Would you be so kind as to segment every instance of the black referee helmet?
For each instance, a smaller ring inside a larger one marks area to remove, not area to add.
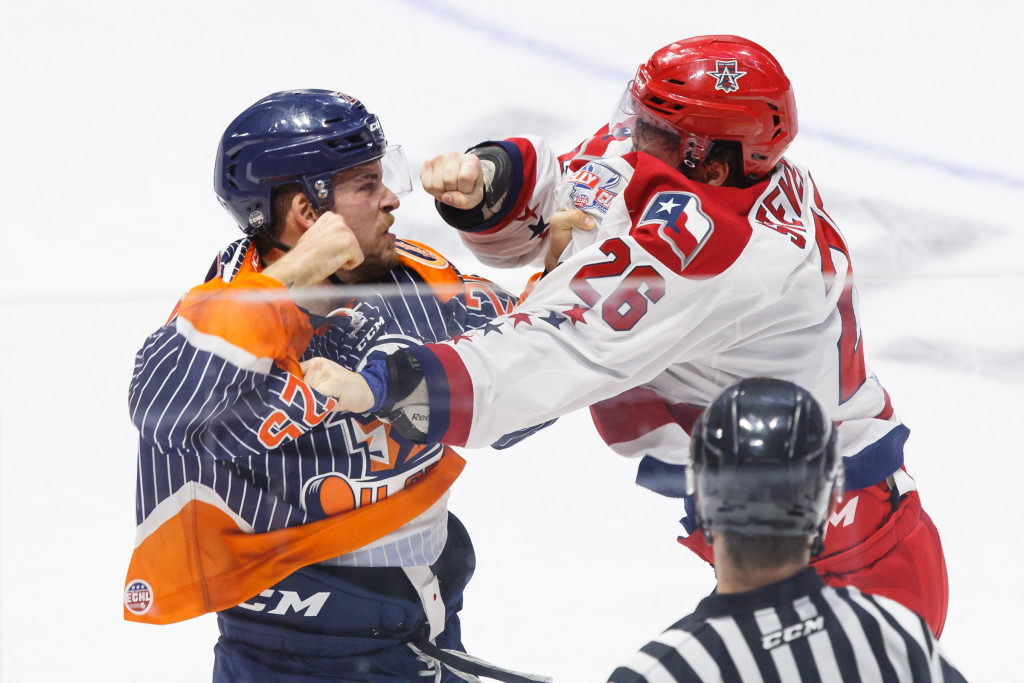
[[[809,392],[788,381],[765,378],[750,378],[727,388],[703,413],[693,430],[691,448],[692,463],[688,473],[689,494],[696,493],[697,523],[710,544],[712,531],[728,531],[751,536],[815,536],[814,552],[819,552],[832,493],[841,499],[843,480],[842,460],[836,453],[834,428],[825,410]]]

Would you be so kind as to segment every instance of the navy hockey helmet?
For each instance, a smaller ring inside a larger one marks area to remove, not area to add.
[[[807,391],[788,381],[765,378],[750,378],[729,387],[705,410],[693,430],[688,484],[689,494],[696,493],[697,524],[709,542],[712,531],[726,531],[755,536],[815,536],[815,552],[820,551],[832,493],[841,499],[843,487],[842,461],[836,451],[836,437],[834,427],[822,405]]]
[[[333,207],[333,176],[340,171],[384,157],[388,144],[378,119],[358,100],[340,92],[310,89],[278,92],[263,98],[248,108],[231,123],[222,136],[217,154],[214,183],[216,193],[222,204],[248,236],[256,236],[268,230],[270,221],[271,191],[275,187],[290,183],[299,183],[307,197],[319,213]]]

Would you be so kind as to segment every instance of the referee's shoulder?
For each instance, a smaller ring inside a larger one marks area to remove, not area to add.
[[[891,625],[907,632],[918,640],[935,640],[923,617],[897,601],[884,596],[864,592],[852,585],[840,587],[825,586],[822,592],[831,592],[849,604],[862,607],[873,604],[880,613],[890,615],[888,620]]]
[[[906,667],[924,680],[957,683],[966,682],[965,678],[949,659],[923,617],[902,604],[888,597],[866,593],[852,586],[836,588],[826,587],[824,591],[829,591],[853,608],[857,620],[862,625],[872,622],[879,628],[864,629],[864,634],[873,633],[867,638],[895,639],[902,641],[903,663]],[[874,646],[876,658],[888,657],[888,648],[882,643],[875,641]],[[851,624],[847,623],[844,628],[850,628]]]
[[[666,659],[676,660],[679,655],[686,660],[686,652],[691,647],[700,647],[699,635],[701,631],[712,628],[704,618],[691,614],[678,621],[644,646],[628,660],[614,670],[608,679],[609,683],[646,683],[653,680],[670,680],[686,683],[691,680],[699,682],[699,678],[680,678],[681,672],[676,670],[669,674],[664,665]]]

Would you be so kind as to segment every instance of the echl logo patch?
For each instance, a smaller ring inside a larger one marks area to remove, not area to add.
[[[133,614],[139,616],[146,614],[150,609],[154,601],[153,589],[145,580],[137,579],[128,582],[124,592],[124,606]]]
[[[747,73],[738,71],[738,64],[737,60],[716,60],[716,71],[705,73],[717,79],[715,90],[721,90],[727,93],[733,92],[739,90],[738,79]]]

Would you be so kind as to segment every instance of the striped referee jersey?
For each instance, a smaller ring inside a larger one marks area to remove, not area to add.
[[[963,676],[947,661],[937,641],[922,618],[893,600],[862,593],[854,587],[834,588],[825,586],[815,571],[809,567],[792,578],[742,594],[712,594],[700,602],[695,612],[676,623],[612,673],[609,683],[772,682],[811,681],[833,682],[964,681]]]

